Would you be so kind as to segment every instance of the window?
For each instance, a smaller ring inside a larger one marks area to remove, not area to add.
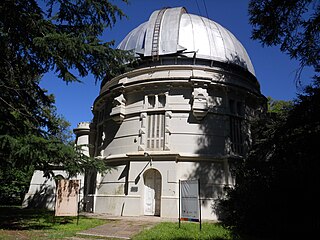
[[[155,106],[155,96],[154,95],[150,95],[149,97],[148,95],[148,109],[153,109]]]
[[[230,116],[230,132],[231,148],[232,152],[239,155],[243,154],[243,146],[241,126],[241,119],[237,117]]]
[[[146,95],[145,97],[146,121],[146,133],[145,144],[147,150],[164,150],[165,144],[165,114],[166,98],[166,94],[160,93],[162,94],[150,95]]]
[[[100,123],[104,121],[104,117],[105,111],[103,107],[101,110],[101,111],[98,112],[98,123]]]
[[[239,116],[243,116],[243,106],[242,102],[239,102],[238,100],[236,109],[237,111],[237,115]]]
[[[165,107],[166,103],[166,97],[163,93],[162,95],[158,95],[158,107],[161,108]]]
[[[165,125],[165,117],[164,113],[151,113],[153,114],[148,114],[147,119],[147,143],[146,148],[149,150],[163,150],[164,148],[164,139],[165,133],[164,129]]]
[[[230,114],[239,116],[243,116],[244,112],[243,102],[239,101],[236,101],[232,99],[229,99],[229,112]]]
[[[230,121],[230,131],[231,149],[234,154],[237,154],[242,155],[243,153],[243,144],[242,127],[242,123],[243,119],[242,119],[244,112],[243,108],[244,110],[243,103],[240,101],[236,101],[232,99],[229,100]]]
[[[149,109],[153,109],[164,108],[166,105],[166,95],[164,94],[161,94],[157,95],[149,95],[145,96],[145,108]]]
[[[103,144],[104,139],[105,135],[104,137],[103,126],[103,124],[99,124],[97,127],[97,133],[95,149],[96,152],[95,153],[96,156],[101,156],[101,150],[102,150],[101,148]]]
[[[235,114],[235,101],[230,99],[229,102],[229,108],[230,114]]]

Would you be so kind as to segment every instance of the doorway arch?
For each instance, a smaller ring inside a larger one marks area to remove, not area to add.
[[[161,199],[162,183],[162,179],[161,175],[159,171],[155,169],[148,169],[144,174],[144,215],[159,216],[160,216],[161,206]]]

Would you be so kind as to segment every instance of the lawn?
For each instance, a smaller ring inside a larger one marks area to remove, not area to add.
[[[107,222],[107,220],[88,218],[80,215],[77,225],[77,217],[54,217],[54,211],[27,209],[22,209],[19,207],[8,207],[0,206],[0,239],[6,240],[17,239],[60,239],[75,236],[77,232],[103,224]]]
[[[202,224],[202,228],[200,232],[199,223],[182,222],[179,229],[179,223],[175,222],[163,222],[158,224],[151,229],[145,230],[138,234],[133,237],[133,240],[231,240],[270,240],[275,238],[258,237],[256,236],[245,235],[241,235],[228,229],[224,227],[219,223],[206,222]]]
[[[135,236],[134,236],[133,240],[143,240],[141,239],[150,240],[154,239],[160,240],[158,239],[164,240],[175,239],[175,240],[179,239],[188,240],[194,239],[213,240],[220,240],[235,239],[231,231],[227,230],[217,223],[204,223],[203,222],[201,232],[199,228],[199,224],[195,223],[183,222],[182,221],[180,229],[178,223],[164,222],[158,224],[154,227],[148,230],[142,232]]]
[[[54,217],[54,212],[40,209],[22,209],[19,207],[10,207],[0,206],[0,240],[27,239],[67,239],[76,235],[78,232],[101,225],[108,222],[108,220],[99,219],[82,216],[79,217],[79,221],[77,221],[77,217]],[[202,224],[201,232],[198,223],[181,222],[181,226],[179,229],[179,224],[176,222],[161,222],[153,227],[143,231],[133,237],[133,240],[150,240],[154,239],[161,240],[171,239],[178,240],[186,240],[197,239],[208,240],[249,239],[258,239],[246,237],[245,238],[235,237],[233,232],[225,228],[219,223],[206,222]],[[78,234],[76,238],[82,238]]]

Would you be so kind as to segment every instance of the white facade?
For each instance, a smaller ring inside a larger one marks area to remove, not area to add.
[[[90,126],[90,143],[94,146],[89,154],[104,160],[111,168],[110,172],[97,176],[95,188],[92,192],[90,205],[93,212],[125,216],[152,215],[171,218],[178,218],[179,180],[200,179],[200,188],[202,207],[202,218],[207,219],[217,219],[213,207],[216,199],[224,196],[224,188],[234,185],[235,180],[231,173],[235,162],[243,159],[250,143],[249,120],[264,110],[265,98],[261,95],[259,84],[254,75],[254,70],[249,57],[240,42],[227,30],[211,20],[186,13],[185,8],[174,8],[155,11],[147,22],[142,24],[131,32],[119,45],[120,49],[134,51],[139,60],[138,66],[133,70],[102,83],[99,97],[95,100],[93,110],[94,118]]]
[[[84,210],[116,216],[129,216],[152,215],[170,218],[178,218],[179,180],[200,179],[200,196],[202,204],[202,219],[217,219],[214,209],[215,200],[224,196],[224,189],[234,185],[235,181],[231,168],[244,157],[251,142],[249,120],[264,111],[266,100],[262,94],[249,57],[241,43],[230,32],[214,21],[196,15],[188,14],[184,8],[168,8],[153,12],[148,21],[142,24],[128,34],[117,48],[124,50],[133,50],[138,60],[137,66],[132,70],[114,78],[102,81],[100,94],[94,102],[93,111],[94,117],[90,126],[90,133],[79,125],[75,132],[78,144],[86,144],[87,139],[91,147],[89,151],[90,156],[99,158],[111,167],[105,174],[87,173],[84,180]]]
[[[223,196],[223,187],[234,185],[234,179],[230,172],[230,161],[236,161],[242,158],[250,142],[247,122],[259,107],[257,99],[261,97],[256,91],[255,85],[249,82],[244,78],[218,68],[193,65],[166,65],[137,69],[109,81],[101,88],[101,93],[94,106],[95,117],[91,125],[92,139],[95,143],[95,156],[100,156],[108,164],[115,167],[111,172],[99,177],[97,181],[94,203],[94,211],[114,215],[134,216],[145,215],[159,215],[163,217],[178,217],[178,180],[193,179],[200,179],[200,186],[202,202],[202,216],[206,219],[216,219],[212,209],[215,199]],[[123,104],[113,99],[122,99]]]

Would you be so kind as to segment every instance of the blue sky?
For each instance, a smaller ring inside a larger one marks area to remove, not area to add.
[[[256,76],[261,86],[261,92],[266,96],[270,96],[275,99],[280,100],[291,100],[296,96],[297,88],[294,80],[295,72],[298,68],[298,62],[290,59],[287,55],[281,53],[278,47],[264,47],[258,42],[250,39],[252,27],[249,23],[248,10],[248,1],[244,0],[148,0],[131,0],[128,6],[119,0],[114,1],[127,15],[127,19],[118,20],[116,24],[111,30],[107,30],[100,38],[104,41],[115,40],[116,47],[126,35],[133,29],[147,20],[153,11],[166,7],[171,7],[184,6],[189,13],[195,14],[207,17],[219,23],[233,33],[236,37],[245,47],[250,57],[255,69]],[[58,113],[64,116],[71,124],[71,128],[75,128],[78,122],[85,121],[91,121],[92,118],[91,107],[95,99],[99,93],[100,83],[95,84],[95,79],[91,76],[81,79],[83,83],[76,83],[66,84],[52,73],[47,73],[42,80],[41,86],[56,96],[56,104]],[[312,75],[311,71],[305,70],[303,76],[309,79]]]

